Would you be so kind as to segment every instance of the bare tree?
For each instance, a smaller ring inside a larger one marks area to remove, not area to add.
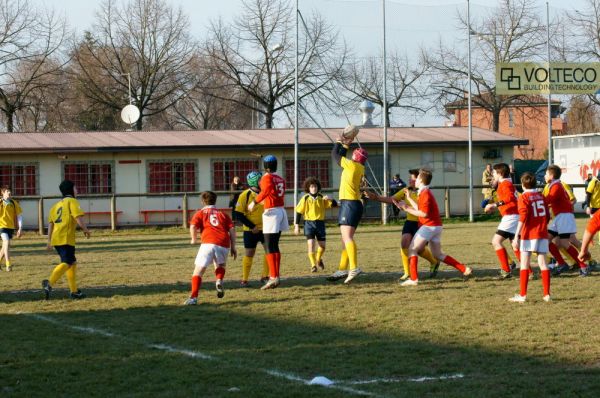
[[[577,96],[572,99],[570,103],[569,109],[566,114],[567,118],[567,123],[569,134],[580,134],[597,132],[600,128],[600,113],[596,104],[590,100],[588,96]]]
[[[140,109],[141,115],[135,126],[139,130],[143,129],[143,119],[161,113],[173,106],[179,99],[184,97],[194,84],[190,75],[186,71],[197,49],[189,34],[189,20],[181,9],[174,10],[165,0],[132,0],[118,8],[115,0],[105,0],[97,14],[96,21],[92,30],[74,47],[75,72],[79,77],[79,83],[85,95],[92,101],[112,109],[117,112],[127,104],[128,80],[130,75],[133,103]]]
[[[500,0],[498,8],[479,20],[474,21],[469,28],[465,15],[459,15],[460,25],[464,32],[469,32],[476,40],[472,50],[472,59],[471,78],[473,90],[473,104],[490,112],[493,116],[492,127],[493,131],[499,131],[500,112],[517,100],[522,102],[528,99],[524,96],[516,96],[496,95],[495,78],[495,64],[502,62],[532,61],[538,59],[546,44],[545,34],[546,28],[539,18],[537,14],[534,0]],[[454,101],[463,101],[468,88],[468,58],[465,50],[466,40],[460,43],[460,47],[450,48],[440,41],[438,47],[428,51],[427,61],[432,70],[432,84],[438,92],[437,102],[443,106]]]
[[[49,10],[34,10],[26,0],[1,0],[0,5],[0,111],[4,114],[6,130],[10,132],[14,131],[15,114],[29,106],[35,92],[45,88],[58,88],[53,85],[57,81],[50,77],[60,73],[66,62],[66,58],[61,50],[67,37],[66,25],[63,19],[56,17],[55,13]]]
[[[225,85],[206,85],[214,97],[233,102],[262,114],[267,128],[273,128],[275,114],[293,105],[295,57],[296,49],[290,34],[293,30],[293,18],[296,11],[287,0],[244,0],[241,13],[231,26],[227,26],[220,20],[212,23],[209,36],[204,45],[204,53],[211,58],[211,71],[225,77]],[[313,14],[307,22],[303,17],[302,38],[300,43],[298,79],[300,99],[310,96],[317,97],[333,78],[341,72],[346,60],[346,51],[344,45],[339,45],[338,34],[317,14]],[[228,95],[220,95],[218,88],[224,88]],[[322,99],[326,100],[327,96],[323,94]],[[231,96],[232,89],[235,95]]]
[[[406,56],[401,56],[396,53],[387,58],[387,114],[385,118],[386,125],[390,127],[390,116],[394,108],[421,113],[425,113],[430,107],[426,100],[430,96],[429,86],[425,84],[424,78],[430,66],[421,59],[413,66]],[[382,57],[372,57],[365,59],[358,59],[353,63],[349,64],[348,72],[337,81],[347,91],[346,102],[355,110],[357,101],[362,100],[368,100],[382,107],[384,98],[383,90]]]

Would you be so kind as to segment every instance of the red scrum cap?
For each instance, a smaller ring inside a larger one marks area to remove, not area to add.
[[[352,154],[352,160],[359,163],[363,165],[366,163],[368,156],[368,152],[363,148],[358,147],[360,148],[355,149]]]

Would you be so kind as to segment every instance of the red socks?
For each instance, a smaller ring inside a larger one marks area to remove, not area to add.
[[[549,250],[551,254],[555,259],[559,265],[565,264],[566,262],[562,256],[558,247],[558,246],[550,241],[549,246]]]
[[[277,257],[276,259],[277,253],[267,253],[269,254],[265,254],[269,269],[269,274],[270,278],[275,278],[277,275]]]
[[[530,269],[521,269],[520,272],[520,295],[524,297],[525,296],[527,295],[527,290],[529,277]]]
[[[281,258],[281,254],[280,252],[276,252],[275,255],[275,265],[276,277],[279,277],[280,275],[280,268]]]
[[[225,272],[225,268],[222,266],[218,266],[215,270],[215,275],[217,279],[223,280],[224,278]]]
[[[578,251],[574,246],[570,245],[566,250],[570,257],[578,264],[581,269],[585,268],[588,266],[586,264],[578,259]]]
[[[543,296],[550,295],[550,270],[543,270],[542,272],[541,270],[541,274],[543,289]]]
[[[198,296],[199,290],[201,286],[202,281],[202,277],[198,275],[199,276],[192,276],[191,283],[191,293],[190,297],[193,298],[197,298]]]
[[[462,273],[464,273],[466,269],[465,265],[464,265],[460,263],[449,255],[445,255],[447,256],[442,260],[444,263],[453,267],[460,271]]]
[[[510,272],[510,267],[508,261],[508,254],[505,248],[501,248],[501,249],[496,250],[496,254],[500,262],[501,269],[506,272]]]
[[[418,257],[416,256],[411,256],[410,258],[409,256],[409,261],[410,279],[414,281],[419,279],[418,278]]]

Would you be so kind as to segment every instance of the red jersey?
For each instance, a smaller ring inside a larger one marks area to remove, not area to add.
[[[563,213],[573,213],[574,211],[573,205],[566,190],[565,189],[560,180],[555,180],[550,183],[548,193],[546,196],[546,201],[554,216]]]
[[[518,207],[518,200],[515,188],[510,179],[502,179],[498,185],[496,192],[498,200],[504,202],[503,206],[498,206],[498,210],[502,216],[511,215],[515,215],[519,214]]]
[[[277,174],[267,173],[260,180],[259,184],[261,191],[255,198],[255,202],[258,203],[265,201],[264,206],[265,209],[284,206],[285,184],[285,180]]]
[[[201,233],[201,242],[204,243],[214,244],[223,247],[229,248],[231,243],[230,239],[229,230],[233,227],[233,223],[230,217],[226,214],[219,210],[214,206],[206,206],[195,213],[189,224],[194,225]]]
[[[520,235],[521,240],[547,239],[548,237],[547,227],[549,218],[549,212],[545,201],[543,195],[536,190],[527,190],[518,198],[518,209],[520,217],[519,219],[523,224]]]
[[[588,222],[586,229],[592,235],[596,233],[600,230],[600,211],[596,211],[592,217]]]
[[[425,187],[420,190],[418,198],[418,209],[428,215],[425,217],[419,217],[419,224],[425,226],[442,226],[442,222],[440,216],[438,206],[436,200],[434,196],[428,187]]]

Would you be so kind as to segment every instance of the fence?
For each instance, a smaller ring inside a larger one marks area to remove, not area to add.
[[[180,225],[184,228],[188,228],[188,220],[195,209],[200,207],[199,198],[200,192],[175,193],[92,195],[79,195],[78,199],[87,205],[87,214],[89,226],[107,227],[114,231],[120,227],[147,225]],[[468,203],[465,199],[468,195],[468,186],[449,186],[445,187],[432,187],[432,191],[438,198],[438,203],[443,204],[440,208],[440,212],[447,218],[468,213]],[[45,234],[47,212],[53,200],[61,199],[61,196],[25,196],[18,198],[24,209],[25,226],[34,229],[34,224],[41,235]],[[365,208],[365,218],[374,219],[381,219],[382,206],[378,202],[367,201]],[[162,208],[146,209],[142,204],[142,198],[146,201],[153,198],[164,198]],[[482,212],[480,205],[482,185],[475,185],[474,190],[474,206],[476,214]],[[228,212],[231,210],[223,203],[229,199],[230,191],[216,192],[219,198],[218,207]],[[584,200],[584,184],[573,184],[574,191],[580,202]],[[119,208],[118,203],[132,198],[138,199],[138,205],[130,205]],[[337,209],[327,210],[326,218],[330,220],[337,219]],[[323,193],[334,197],[338,189],[324,189]],[[294,206],[285,206],[292,220]],[[97,222],[99,217],[108,217],[108,223]],[[198,206],[190,206],[190,198],[195,198]],[[285,202],[290,204],[293,200],[289,194]],[[154,218],[158,215],[162,215],[163,219],[159,222]],[[455,199],[461,202],[453,208]],[[178,206],[167,206],[167,197],[171,204]],[[462,191],[460,197],[457,196],[457,191]],[[37,212],[37,217],[32,216],[33,212]],[[576,206],[576,211],[580,210],[580,206]],[[99,205],[96,200],[102,201]]]

